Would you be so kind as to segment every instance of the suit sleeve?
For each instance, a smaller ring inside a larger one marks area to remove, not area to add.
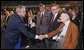
[[[72,41],[70,45],[72,46],[70,47],[74,49],[75,47],[76,49],[76,47],[78,43],[78,35],[79,31],[78,33],[78,28],[79,27],[76,26],[72,27]],[[74,28],[74,29],[73,30],[73,28]]]
[[[59,32],[63,25],[63,23],[58,27],[59,28],[47,34],[48,35],[48,39],[52,37],[58,33]]]
[[[34,38],[35,40],[35,34],[30,33],[24,25],[24,23],[20,20],[16,20],[15,23],[16,21],[16,25],[20,32],[23,32],[21,33],[30,38]]]
[[[36,27],[36,33],[39,34],[40,32],[40,22],[39,15],[37,15]]]

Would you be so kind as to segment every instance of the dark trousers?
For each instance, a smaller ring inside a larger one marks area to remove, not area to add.
[[[41,41],[42,40],[38,40],[37,45],[38,48],[43,49],[50,49],[50,43],[49,39],[44,39]]]
[[[13,43],[10,42],[6,39],[3,40],[4,44],[4,48],[7,49],[14,49],[17,42]]]
[[[5,42],[4,45],[5,47],[3,48],[8,49],[14,49],[15,45],[16,44],[12,44],[8,42]]]
[[[56,49],[56,41],[55,40],[51,40],[50,43],[51,48],[50,46],[51,49]]]

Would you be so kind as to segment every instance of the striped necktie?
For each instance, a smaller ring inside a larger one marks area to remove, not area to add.
[[[54,20],[54,16],[53,14],[52,19],[50,25],[52,27]]]
[[[40,24],[42,25],[43,21],[43,15],[42,13]]]

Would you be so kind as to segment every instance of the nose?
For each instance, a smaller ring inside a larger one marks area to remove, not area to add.
[[[23,13],[26,14],[26,12]]]

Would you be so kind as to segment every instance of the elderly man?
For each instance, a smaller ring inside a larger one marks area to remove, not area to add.
[[[45,37],[49,39],[50,38],[55,35],[57,35],[56,40],[57,43],[56,46],[57,44],[56,48],[59,49],[75,49],[77,47],[78,41],[78,35],[79,31],[78,33],[78,28],[74,23],[70,21],[69,15],[65,12],[62,13],[60,18],[61,22],[64,22],[62,23],[61,23],[59,27],[57,27],[59,28],[43,36],[42,39],[44,37],[45,39]]]
[[[23,6],[19,5],[18,7],[17,5],[16,12],[16,13],[11,15],[11,16],[8,21],[8,25],[6,30],[5,30],[4,43],[7,49],[14,49],[15,46],[19,41],[21,34],[21,33],[28,37],[35,39],[40,39],[40,36],[30,33],[24,25],[23,17],[24,17],[26,13],[25,8],[25,6]]]

